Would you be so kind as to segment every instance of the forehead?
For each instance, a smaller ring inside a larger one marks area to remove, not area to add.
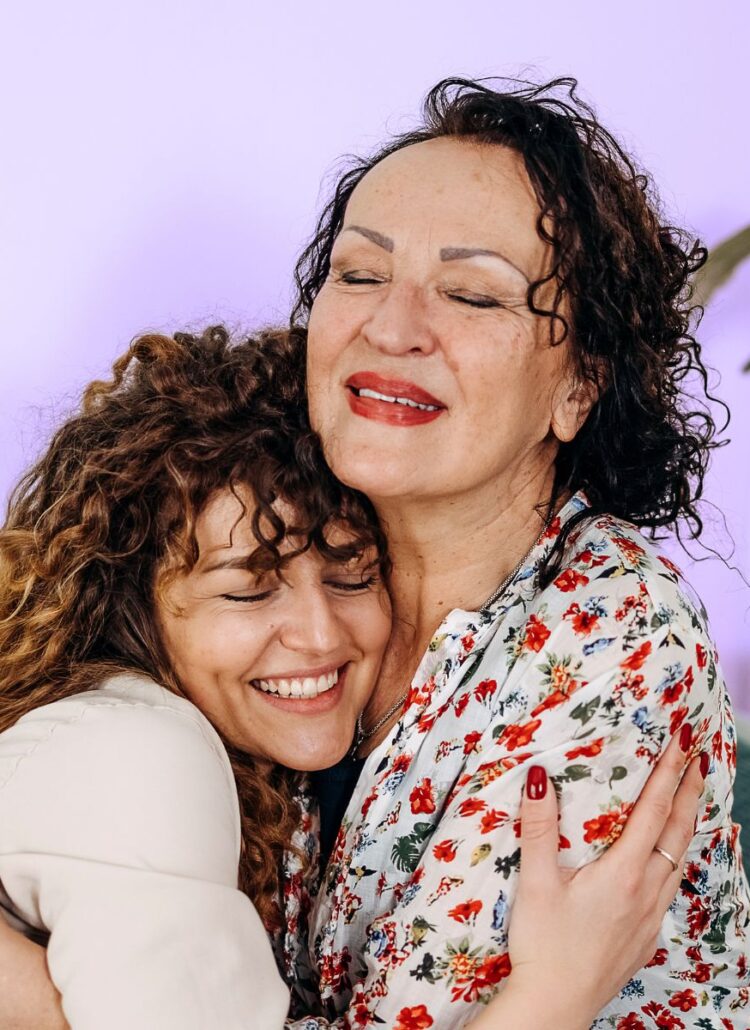
[[[347,206],[345,224],[361,225],[392,237],[397,251],[399,244],[419,239],[433,241],[436,246],[473,246],[490,248],[500,242],[516,247],[516,255],[534,271],[544,259],[549,248],[539,237],[536,228],[539,206],[521,156],[505,146],[481,144],[467,139],[439,138],[406,147],[390,155],[368,172],[354,190]]]
[[[252,530],[252,520],[257,504],[251,488],[244,484],[239,484],[232,490],[226,488],[219,491],[210,498],[196,519],[195,534],[202,563],[211,558],[251,553],[257,548],[258,542]],[[344,546],[353,542],[353,532],[343,521],[338,523],[334,521],[325,528],[326,539],[332,546]],[[279,499],[272,505],[287,527],[292,527],[299,522],[299,512],[287,501]],[[283,554],[303,542],[297,538],[288,538],[279,547]],[[261,530],[271,532],[273,528],[261,519]]]

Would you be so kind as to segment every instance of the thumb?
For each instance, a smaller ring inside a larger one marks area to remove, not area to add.
[[[520,809],[521,821],[521,856],[520,883],[531,889],[535,884],[546,885],[556,882],[559,876],[558,859],[558,843],[559,839],[557,799],[544,767],[534,764],[529,770]]]

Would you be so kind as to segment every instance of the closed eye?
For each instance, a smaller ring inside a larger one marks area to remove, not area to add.
[[[448,293],[447,296],[459,303],[477,308],[500,308],[505,306],[491,296],[473,295],[469,295],[453,293]]]
[[[259,602],[269,598],[272,594],[274,590],[267,590],[259,593],[248,595],[244,595],[224,594],[220,595],[222,598],[232,602],[249,603]]]
[[[371,285],[380,283],[384,280],[374,277],[367,273],[360,273],[351,272],[347,273],[343,273],[338,277],[338,281],[345,284],[354,285]]]
[[[375,574],[361,579],[350,581],[327,580],[328,585],[338,590],[349,593],[362,592],[367,590],[375,584],[379,579]]]

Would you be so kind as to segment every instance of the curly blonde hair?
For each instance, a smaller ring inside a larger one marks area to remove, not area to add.
[[[170,577],[191,569],[199,556],[194,530],[197,516],[217,489],[247,485],[258,503],[252,520],[258,567],[280,568],[309,546],[334,559],[347,560],[373,548],[382,571],[387,571],[386,543],[368,500],[337,482],[324,463],[317,438],[308,427],[305,400],[303,336],[292,331],[268,331],[236,343],[223,327],[212,327],[202,334],[144,335],[114,364],[111,380],[92,382],[84,392],[81,410],[58,429],[45,453],[11,495],[6,525],[0,530],[0,732],[34,708],[94,687],[115,671],[139,671],[176,692],[181,692],[159,637],[153,602]],[[238,886],[251,897],[269,930],[279,925],[278,903],[282,858],[301,816],[294,799],[301,774],[248,755],[225,740],[238,788],[243,834]],[[334,523],[346,525],[351,535],[346,545],[331,546],[325,532]],[[287,525],[272,505],[282,498],[295,513],[295,525]],[[279,551],[286,536],[294,537],[294,549]]]

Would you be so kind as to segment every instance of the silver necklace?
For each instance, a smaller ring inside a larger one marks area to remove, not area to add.
[[[363,726],[363,710],[358,714],[356,722],[356,730],[350,753],[354,758],[362,743],[376,734],[403,705],[407,698],[411,688],[408,688],[370,729],[365,730]],[[546,520],[539,535],[530,548],[510,573],[479,608],[480,611],[489,608],[498,598],[502,596],[520,572],[543,537],[552,521],[551,513]]]

